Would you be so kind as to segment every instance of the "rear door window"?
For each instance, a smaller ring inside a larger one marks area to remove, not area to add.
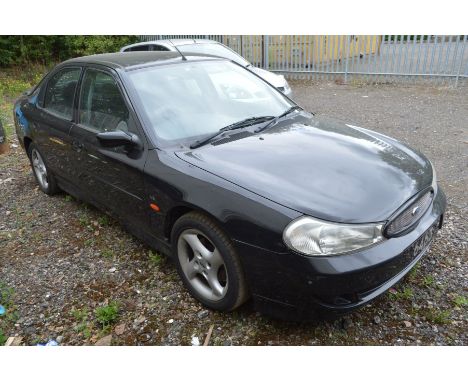
[[[68,68],[61,70],[52,76],[48,82],[44,97],[43,108],[67,120],[72,120],[73,114],[73,106],[76,89],[80,75],[81,69],[79,68]]]

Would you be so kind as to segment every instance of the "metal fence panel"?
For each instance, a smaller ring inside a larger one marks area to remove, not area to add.
[[[258,35],[148,35],[140,37],[141,41],[147,41],[163,39],[209,39],[225,44],[248,60],[254,65],[275,72],[279,72],[290,78],[331,80],[347,82],[351,80],[373,83],[398,81],[415,83],[419,81],[457,86],[461,83],[467,84],[468,72],[468,47],[467,35],[446,36],[434,35],[310,35],[303,36],[293,35],[270,36]]]

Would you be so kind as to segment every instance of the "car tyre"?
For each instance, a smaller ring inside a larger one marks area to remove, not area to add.
[[[55,177],[51,170],[48,167],[43,156],[35,144],[31,143],[28,148],[28,155],[35,179],[38,184],[40,189],[46,194],[51,195],[56,194],[59,190]]]
[[[199,212],[191,212],[177,219],[171,232],[173,256],[180,276],[190,293],[203,304],[209,308],[221,311],[231,311],[243,304],[248,299],[248,291],[244,273],[239,258],[231,241],[214,220]]]

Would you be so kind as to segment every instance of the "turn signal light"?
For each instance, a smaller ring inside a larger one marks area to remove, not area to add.
[[[150,208],[155,211],[158,212],[160,211],[160,207],[154,203],[150,203]]]

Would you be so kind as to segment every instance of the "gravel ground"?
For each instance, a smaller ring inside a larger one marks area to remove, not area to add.
[[[127,233],[114,221],[95,209],[64,194],[49,197],[40,192],[35,183],[25,155],[12,137],[10,153],[0,156],[0,303],[7,307],[7,314],[0,318],[0,342],[10,336],[21,336],[23,344],[32,345],[53,339],[64,345],[111,343],[115,345],[187,345],[204,341],[209,329],[213,328],[210,345],[366,345],[379,344],[398,345],[439,344],[468,345],[467,304],[468,291],[467,274],[467,143],[468,96],[465,90],[413,87],[340,85],[333,83],[313,83],[294,81],[292,85],[296,100],[307,109],[327,117],[334,117],[393,136],[423,151],[435,163],[441,185],[445,188],[449,203],[445,225],[428,254],[402,282],[366,307],[336,321],[304,324],[276,321],[255,313],[248,304],[234,313],[223,314],[206,310],[185,291],[172,264],[158,255]],[[10,109],[12,104],[2,99],[2,111]]]

